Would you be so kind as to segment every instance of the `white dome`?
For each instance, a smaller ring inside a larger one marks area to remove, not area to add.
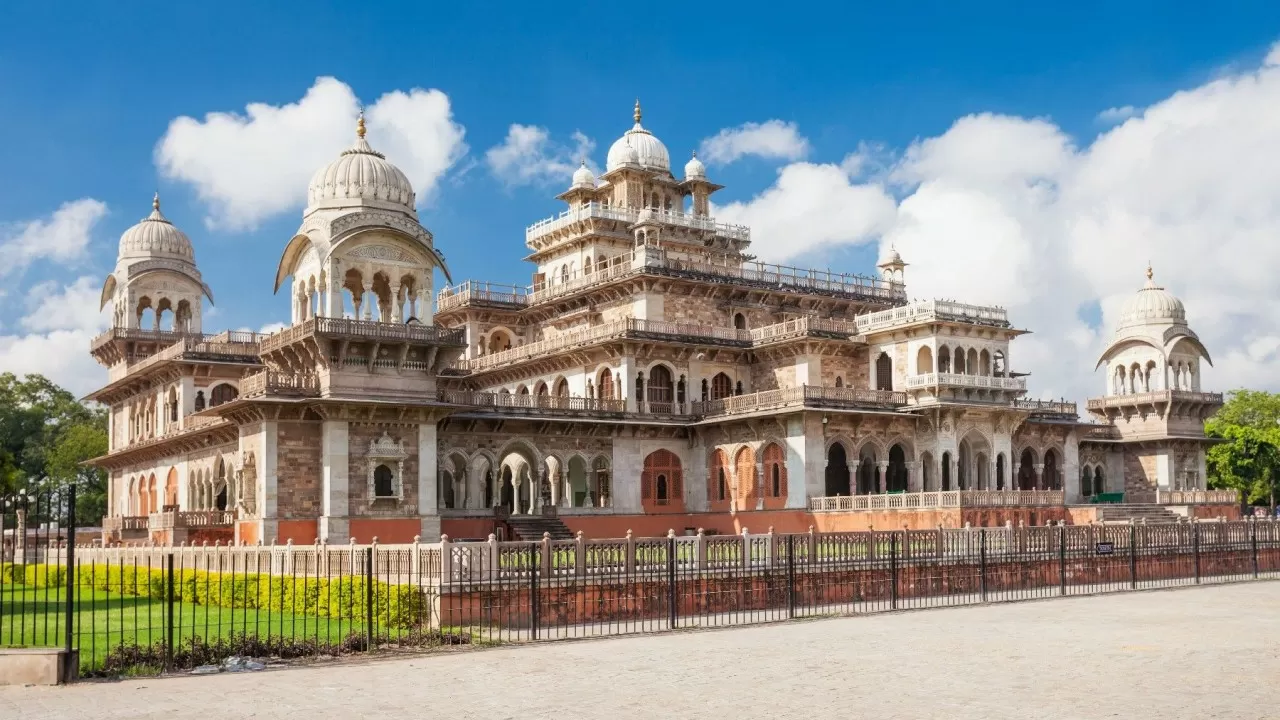
[[[356,144],[342,152],[339,158],[315,173],[308,188],[308,208],[360,206],[368,202],[395,204],[414,213],[415,194],[411,183],[401,170],[385,159],[384,155],[373,150],[364,137],[365,133],[364,120],[362,115],[358,122]]]
[[[1181,300],[1163,288],[1154,283],[1152,270],[1148,267],[1146,284],[1137,294],[1126,303],[1120,315],[1119,329],[1140,325],[1163,324],[1186,324],[1185,308]]]
[[[153,200],[153,210],[149,216],[127,230],[122,234],[119,244],[119,258],[160,257],[170,257],[194,262],[193,248],[190,239],[161,214],[158,193]]]
[[[706,178],[706,170],[705,166],[701,161],[696,158],[696,151],[689,162],[685,164],[684,173],[686,179],[699,178]]]
[[[644,169],[670,171],[669,153],[665,145],[640,124],[641,112],[639,102],[637,101],[634,114],[635,125],[611,146],[607,156],[606,170],[611,171],[625,164],[637,164]]]
[[[596,179],[594,175],[587,166],[584,159],[581,165],[573,174],[572,179],[572,187],[576,188],[580,187],[595,188],[596,184]]]

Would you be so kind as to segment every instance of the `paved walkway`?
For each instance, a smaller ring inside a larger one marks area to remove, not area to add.
[[[1280,582],[1257,583],[913,612],[707,631],[455,652],[392,660],[336,663],[247,674],[87,683],[65,688],[0,688],[0,718],[163,718],[167,720],[226,718],[521,718],[628,719],[635,718],[975,718],[1276,718],[1280,707]]]

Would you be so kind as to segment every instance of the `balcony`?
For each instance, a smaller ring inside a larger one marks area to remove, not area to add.
[[[487,409],[504,410],[532,410],[561,411],[572,413],[607,413],[620,414],[625,412],[626,404],[624,400],[553,396],[545,395],[521,395],[515,394],[449,390],[440,390],[439,399],[443,402]]]
[[[345,318],[316,317],[274,333],[261,341],[261,353],[268,353],[277,351],[304,338],[315,336],[328,336],[337,339],[394,343],[414,343],[465,346],[465,331],[461,329],[448,329],[433,325],[412,324],[349,319]]]
[[[1220,405],[1224,402],[1222,393],[1215,393],[1179,390],[1158,391],[1109,396],[1089,399],[1086,408],[1091,411],[1102,411],[1115,408],[1126,408],[1138,406],[1165,404],[1170,402],[1211,406]]]
[[[289,373],[266,370],[244,378],[240,386],[240,398],[251,398],[271,396],[276,397],[316,397],[320,395],[319,381],[317,375],[306,373]]]
[[[863,342],[864,338],[858,334],[857,325],[852,322],[812,317],[803,317],[749,330],[753,345],[759,346],[801,337],[809,337],[815,335],[828,335]]]
[[[920,389],[936,387],[943,387],[967,389],[985,389],[1005,391],[1026,392],[1026,382],[1025,378],[987,376],[947,373],[929,373],[906,377],[906,388],[911,389]]]
[[[446,287],[437,294],[437,312],[440,313],[470,305],[487,305],[508,306],[519,308],[529,305],[529,291],[522,287],[485,282],[468,280],[454,287]]]
[[[895,409],[907,404],[906,394],[901,392],[845,387],[841,388],[803,385],[799,387],[770,390],[707,401],[699,401],[691,403],[692,414],[704,417],[717,417],[789,408],[842,409],[872,408],[879,409]]]
[[[1140,504],[1180,505],[1213,504],[1225,504],[1238,505],[1240,501],[1239,491],[1232,489],[1197,490],[1174,490],[1158,489],[1154,491],[1125,492],[1124,497],[1125,503]]]
[[[735,240],[750,241],[750,230],[747,226],[719,223],[710,217],[672,211],[613,207],[596,203],[584,206],[573,208],[528,226],[526,230],[526,243],[532,248],[534,243],[545,236],[558,232],[578,223],[591,220],[606,220],[622,222],[631,225],[641,222],[655,222],[689,229],[713,232],[717,235]]]
[[[913,302],[903,306],[858,316],[856,320],[860,332],[869,333],[919,322],[940,321],[960,322],[1004,328],[1010,328],[1006,310],[998,307],[973,305],[941,300],[926,300]]]
[[[150,514],[147,519],[147,526],[149,530],[168,530],[184,528],[223,527],[231,526],[237,517],[235,511],[225,510],[207,510],[205,511],[168,511]]]

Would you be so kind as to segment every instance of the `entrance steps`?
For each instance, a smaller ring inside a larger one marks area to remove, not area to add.
[[[543,539],[544,533],[548,533],[553,540],[571,540],[575,537],[573,533],[558,517],[541,515],[512,515],[505,520],[511,530],[515,540],[526,541],[539,541]]]
[[[1104,523],[1127,523],[1131,521],[1150,524],[1175,523],[1185,520],[1184,516],[1177,513],[1165,506],[1150,504],[1113,504],[1113,505],[1098,505],[1098,519]]]

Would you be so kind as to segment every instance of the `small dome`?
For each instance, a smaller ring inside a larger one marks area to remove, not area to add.
[[[670,171],[669,153],[665,145],[640,124],[641,112],[638,100],[634,112],[635,125],[611,146],[607,156],[606,170],[611,171],[625,164],[637,164],[644,169]]]
[[[684,173],[686,179],[698,178],[702,179],[706,179],[706,169],[702,161],[698,160],[695,152],[689,162],[685,164]]]
[[[385,159],[384,155],[372,149],[366,140],[363,113],[357,124],[357,140],[353,146],[342,152],[339,158],[315,173],[308,188],[308,208],[358,206],[368,201],[397,204],[414,213],[415,194],[411,183],[401,170]]]
[[[596,184],[596,178],[589,168],[588,168],[584,159],[578,169],[573,173],[572,180],[572,187],[577,188],[583,187],[588,188],[595,188]]]
[[[1175,324],[1186,325],[1185,308],[1181,300],[1154,282],[1152,268],[1147,268],[1147,281],[1142,289],[1126,303],[1120,315],[1118,329],[1142,325]]]
[[[193,247],[188,237],[162,215],[158,194],[153,198],[153,210],[149,216],[127,230],[122,234],[119,244],[119,258],[164,257],[174,258],[194,262]]]

